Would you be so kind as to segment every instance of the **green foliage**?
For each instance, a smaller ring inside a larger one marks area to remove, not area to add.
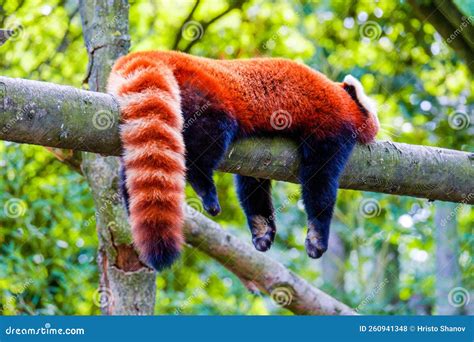
[[[45,314],[86,314],[97,311],[91,300],[98,277],[95,263],[96,243],[93,203],[87,186],[80,175],[71,171],[52,156],[48,151],[41,147],[21,146],[11,143],[2,143],[0,147],[1,164],[0,173],[0,201],[2,205],[0,219],[0,283],[1,305],[4,314],[13,314],[19,312]]]
[[[133,51],[148,49],[169,49],[175,44],[181,50],[189,49],[193,54],[217,58],[245,58],[257,56],[288,57],[305,63],[340,81],[348,73],[358,76],[378,103],[382,128],[379,139],[472,151],[472,125],[459,124],[455,119],[472,120],[474,83],[467,67],[453,52],[431,25],[416,18],[408,4],[391,1],[376,2],[364,1],[305,2],[250,0],[234,9],[208,26],[209,21],[227,9],[227,2],[203,1],[191,19],[196,22],[197,33],[182,30],[184,21],[193,7],[193,1],[157,1],[131,0],[130,29]],[[98,280],[95,254],[97,246],[93,202],[83,177],[59,162],[44,148],[0,142],[0,306],[5,314],[96,314],[100,311],[93,299]],[[304,250],[305,216],[296,185],[279,183],[274,186],[274,200],[277,211],[278,235],[270,256],[333,296],[364,313],[383,314],[403,314],[421,311],[432,313],[436,298],[435,229],[434,212],[437,205],[421,199],[340,190],[332,231],[340,236],[346,257],[336,266],[325,266],[324,261],[308,259]],[[19,27],[18,35],[0,47],[0,75],[41,80],[80,87],[86,71],[87,60],[75,1],[8,1],[0,5],[0,27]],[[250,294],[233,274],[195,249],[187,248],[179,262],[158,277],[156,312],[162,314],[289,314],[266,297]],[[223,211],[218,222],[244,240],[251,241],[235,192],[231,175],[219,173],[216,177]],[[474,214],[471,207],[459,204],[455,217],[458,223],[459,255],[463,286],[473,288],[472,225]],[[191,189],[187,189],[188,203],[200,207]],[[4,206],[8,204],[21,213],[8,213]],[[456,1],[466,12],[470,2]],[[414,306],[412,302],[417,297],[424,299]],[[337,283],[330,270],[338,273]]]

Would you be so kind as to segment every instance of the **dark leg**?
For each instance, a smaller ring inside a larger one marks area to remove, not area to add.
[[[224,113],[204,113],[200,118],[196,119],[193,123],[186,127],[183,133],[186,147],[186,156],[187,178],[192,187],[201,198],[203,203],[204,209],[210,214],[214,216],[220,213],[220,207],[215,186],[213,179],[213,173],[222,159],[230,143],[234,137],[237,129],[237,125],[234,120],[230,118]]]
[[[263,252],[270,248],[275,236],[276,228],[274,221],[274,211],[271,196],[271,181],[269,180],[237,175],[236,177],[238,197],[246,215],[252,235],[252,240],[256,249]]]
[[[299,176],[302,187],[303,200],[308,217],[308,232],[305,244],[308,255],[313,258],[319,258],[327,250],[330,225],[337,193],[339,177],[350,155],[355,143],[350,134],[341,137],[319,140],[314,137],[310,136],[303,140],[301,147],[301,154],[302,158]]]
[[[124,164],[123,159],[124,158],[120,158],[119,180],[119,184],[120,192],[124,202],[127,214],[128,215],[130,215],[129,202],[129,195],[128,191],[126,187],[126,177]]]

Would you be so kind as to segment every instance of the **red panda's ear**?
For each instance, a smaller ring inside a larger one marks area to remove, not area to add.
[[[346,75],[343,81],[343,87],[346,88],[345,85],[352,90],[350,93],[353,99],[355,95],[355,100],[369,113],[377,117],[376,105],[374,101],[365,94],[362,84],[356,78],[351,75]]]

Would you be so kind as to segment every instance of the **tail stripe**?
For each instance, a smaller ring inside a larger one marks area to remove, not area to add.
[[[120,59],[113,68],[109,81],[109,92],[117,96],[122,112],[121,136],[124,150],[124,163],[126,179],[126,187],[130,196],[130,218],[134,241],[144,261],[159,270],[170,265],[179,254],[183,241],[182,233],[185,174],[184,143],[181,132],[183,124],[180,107],[179,87],[170,68],[163,62],[136,54],[132,54]]]

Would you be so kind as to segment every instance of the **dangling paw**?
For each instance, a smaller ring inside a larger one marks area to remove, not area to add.
[[[209,195],[202,198],[203,206],[206,211],[212,216],[216,216],[217,215],[221,212],[221,208],[218,200],[216,195]]]
[[[264,252],[270,249],[275,237],[276,229],[273,221],[264,217],[259,215],[254,216],[250,217],[249,222],[251,228],[252,234],[252,241],[255,247],[259,251]]]
[[[305,244],[306,250],[309,257],[316,259],[320,258],[324,253],[327,250],[328,246],[327,238],[324,238],[320,232],[316,230],[315,224],[310,223],[308,229],[307,238],[306,236]]]

